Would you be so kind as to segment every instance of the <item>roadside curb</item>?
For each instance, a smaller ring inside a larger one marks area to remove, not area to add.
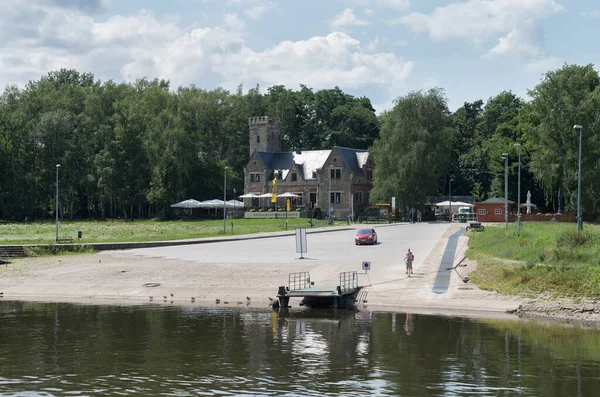
[[[222,242],[282,237],[295,235],[295,230],[288,230],[290,231],[273,232],[234,236],[224,236],[177,240],[138,242],[114,242],[92,243],[47,244],[37,244],[21,245],[21,247],[28,248],[55,246],[65,250],[71,250],[81,247],[90,248],[96,251],[119,250],[142,248],[148,248],[172,246],[215,243]],[[336,226],[320,228],[307,228],[307,234],[312,234],[351,230],[357,229],[358,225],[353,224],[345,226]],[[405,223],[393,223],[391,224],[381,224],[376,227],[386,227],[391,226],[402,225]],[[15,245],[1,245],[0,250],[5,247],[18,247]]]

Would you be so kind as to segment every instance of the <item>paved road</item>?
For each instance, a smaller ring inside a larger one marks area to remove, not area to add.
[[[130,255],[138,255],[192,261],[199,264],[260,266],[261,265],[278,265],[289,272],[309,271],[314,282],[335,283],[339,278],[339,273],[345,271],[360,270],[363,261],[370,261],[372,269],[369,273],[369,279],[379,282],[397,278],[404,274],[403,256],[409,247],[416,255],[414,266],[417,270],[448,228],[449,224],[435,223],[423,223],[374,226],[378,234],[378,244],[370,246],[366,245],[354,246],[354,230],[344,230],[335,232],[307,234],[307,252],[302,260],[296,252],[295,236],[286,236],[253,240],[232,241],[207,244],[137,249],[125,251]]]

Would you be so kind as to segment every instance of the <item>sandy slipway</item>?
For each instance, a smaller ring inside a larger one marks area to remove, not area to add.
[[[470,272],[476,268],[475,262],[464,259],[468,238],[464,236],[457,237],[455,251],[450,259],[453,265],[447,288],[443,293],[433,292],[449,239],[463,226],[461,224],[423,224],[373,225],[378,232],[380,243],[374,246],[353,246],[354,229],[308,235],[308,251],[301,260],[295,250],[295,236],[289,235],[273,238],[218,242],[205,244],[112,251],[89,254],[18,259],[0,267],[0,296],[5,300],[115,304],[187,305],[208,306],[216,305],[234,307],[269,308],[279,286],[288,284],[288,273],[308,271],[316,285],[338,285],[340,272],[358,271],[360,283],[368,293],[361,310],[386,311],[517,319],[526,316],[581,322],[588,324],[600,323],[600,305],[596,302],[581,303],[512,297],[481,290],[467,280]],[[402,258],[409,247],[416,255],[413,278],[407,278]],[[361,269],[361,261],[370,261],[372,270],[365,274]],[[291,300],[292,308],[298,307],[299,301]]]

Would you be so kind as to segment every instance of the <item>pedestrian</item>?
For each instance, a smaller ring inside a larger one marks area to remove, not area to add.
[[[406,266],[406,273],[410,278],[413,272],[413,267],[414,255],[409,248],[407,253],[406,254],[404,259]]]

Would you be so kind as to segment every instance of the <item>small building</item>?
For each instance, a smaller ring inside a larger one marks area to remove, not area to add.
[[[290,198],[291,209],[320,210],[325,217],[330,207],[333,215],[338,219],[344,219],[349,215],[361,213],[369,202],[369,195],[372,188],[373,162],[370,153],[366,150],[341,147],[336,146],[327,150],[303,150],[299,148],[292,152],[280,152],[279,123],[278,118],[267,116],[249,118],[250,157],[244,171],[245,194],[252,193],[257,195],[273,193],[273,189],[278,194],[291,193],[299,197]],[[245,206],[260,210],[286,207],[286,199],[280,198],[273,204],[270,197],[244,199]]]
[[[492,197],[482,202],[475,203],[475,209],[478,222],[505,222],[505,198]],[[508,206],[509,222],[515,218],[516,206],[515,201],[508,200]]]

